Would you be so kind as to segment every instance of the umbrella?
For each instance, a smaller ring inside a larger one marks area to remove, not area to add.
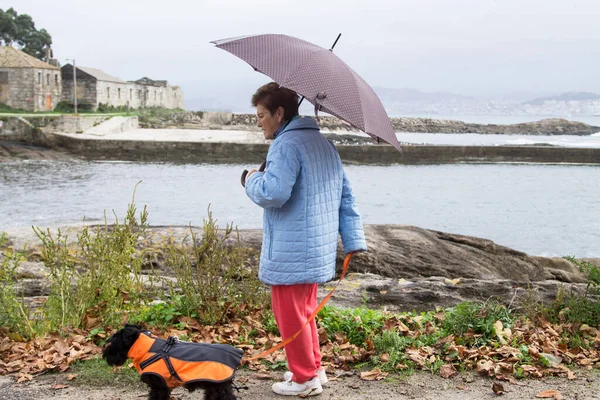
[[[218,47],[235,55],[248,63],[256,70],[268,76],[281,86],[290,89],[303,96],[314,105],[316,113],[320,110],[335,116],[373,137],[384,140],[400,151],[400,146],[388,116],[381,102],[371,87],[354,71],[333,53],[332,49],[326,49],[294,37],[277,34],[265,34],[218,40],[212,42]]]

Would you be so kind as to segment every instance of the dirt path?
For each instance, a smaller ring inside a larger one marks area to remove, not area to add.
[[[372,382],[361,381],[357,376],[345,377],[332,380],[321,396],[315,399],[336,399],[353,400],[366,399],[381,400],[385,399],[464,400],[481,400],[499,398],[491,389],[492,381],[470,373],[465,373],[450,379],[443,379],[436,375],[420,372],[406,379],[396,378],[388,381]],[[117,385],[113,387],[96,387],[82,386],[66,381],[66,374],[55,374],[37,378],[35,381],[16,385],[11,377],[0,377],[0,400],[131,400],[145,399],[147,392],[143,386],[125,387]],[[541,380],[530,379],[514,384],[502,382],[505,392],[500,398],[508,400],[527,399],[536,399],[536,394],[544,390],[558,390],[564,399],[589,400],[600,398],[600,376],[598,371],[577,372],[577,379],[572,381],[562,378],[552,378]],[[272,393],[270,387],[274,380],[258,380],[251,371],[239,371],[238,379],[243,377],[250,379],[245,384],[249,388],[240,392],[238,396],[242,400],[274,400],[283,398]],[[173,394],[173,399],[180,400],[203,399],[202,395],[198,393],[191,394],[182,389],[177,389]],[[52,389],[55,384],[67,384],[68,388]]]

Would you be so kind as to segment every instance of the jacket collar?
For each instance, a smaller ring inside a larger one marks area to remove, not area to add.
[[[297,130],[319,130],[318,124],[314,118],[305,116],[294,116],[293,118],[282,125],[279,130],[275,133],[274,138],[275,139],[290,131]]]

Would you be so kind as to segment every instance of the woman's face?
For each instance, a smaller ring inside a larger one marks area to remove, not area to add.
[[[283,118],[284,112],[282,107],[279,107],[273,114],[266,108],[259,103],[256,108],[257,119],[257,123],[258,127],[262,128],[265,139],[269,140],[274,138],[275,132],[279,129],[283,122]]]

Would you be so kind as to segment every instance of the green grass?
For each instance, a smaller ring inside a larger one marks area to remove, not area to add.
[[[93,359],[77,362],[72,365],[72,373],[77,374],[77,378],[71,382],[75,384],[97,387],[116,386],[129,387],[136,384],[142,387],[143,385],[140,380],[140,375],[134,367],[129,367],[129,360],[123,367],[117,368],[110,367],[102,358],[98,357]]]
[[[334,338],[337,333],[345,333],[350,343],[359,346],[364,346],[367,339],[372,337],[383,328],[384,316],[382,312],[364,307],[353,309],[344,309],[325,306],[319,314],[319,325],[325,328],[330,338]]]

